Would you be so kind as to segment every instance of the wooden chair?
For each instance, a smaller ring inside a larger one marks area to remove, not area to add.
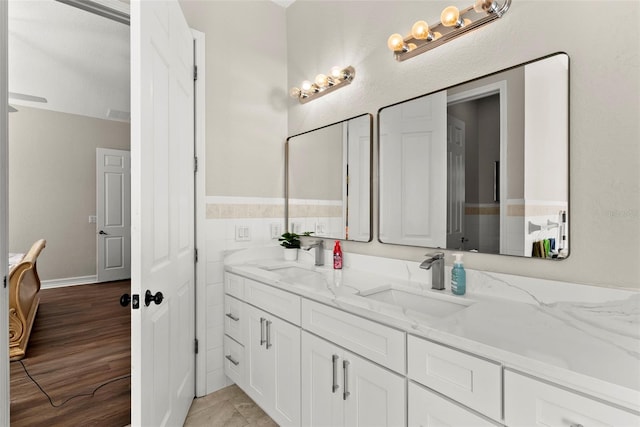
[[[9,295],[9,319],[10,361],[19,360],[25,356],[28,342],[40,300],[39,294],[40,282],[36,266],[38,256],[47,243],[42,239],[35,242],[19,264],[14,266],[9,273],[10,290]]]

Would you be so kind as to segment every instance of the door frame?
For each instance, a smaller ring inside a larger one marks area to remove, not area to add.
[[[499,94],[500,136],[500,173],[499,177],[500,211],[500,253],[503,253],[507,242],[507,219],[508,171],[507,153],[508,137],[508,132],[507,83],[505,79],[497,82],[488,84],[483,86],[447,96],[447,106],[483,98],[492,95]]]
[[[198,398],[206,395],[206,380],[207,374],[206,360],[207,338],[206,321],[206,275],[207,267],[206,244],[206,156],[206,91],[205,78],[206,74],[205,47],[205,33],[192,29],[194,41],[194,61],[197,71],[197,78],[194,82],[194,121],[195,154],[197,161],[195,180],[195,219],[194,223],[195,231],[195,246],[197,253],[197,261],[195,265],[195,336],[198,341],[198,351],[195,355],[195,371],[196,375],[195,382],[196,387],[195,394]]]
[[[0,176],[0,237],[0,259],[6,259],[8,251],[7,226],[8,202],[8,108],[8,2],[0,2],[0,65],[0,126]],[[205,134],[205,33],[192,30],[195,42],[195,62],[200,74],[195,82],[195,135],[196,153],[199,160],[201,172],[204,171],[206,147]],[[0,307],[5,307],[0,312],[7,314],[0,316],[0,425],[9,425],[10,417],[10,381],[8,347],[8,290],[4,287],[0,289]],[[204,231],[196,233],[196,246],[199,250],[199,261],[196,265],[196,295],[206,295],[206,241],[204,230],[206,221],[205,184],[205,173],[199,173],[196,177],[196,211],[195,228]],[[196,298],[196,337],[200,342],[200,348],[206,349],[206,298]],[[196,354],[196,396],[206,395],[206,353],[203,349]],[[8,272],[6,264],[0,261],[0,277],[7,277]]]
[[[0,2],[0,65],[0,104],[0,237],[0,259],[6,260],[8,253],[8,240],[7,236],[8,226],[7,222],[8,208],[7,204],[8,200],[8,97],[8,2]],[[8,318],[8,290],[7,285],[8,265],[3,260],[0,264],[0,275],[3,279],[4,286],[0,290],[0,313],[0,360],[0,425],[10,425],[10,396]]]

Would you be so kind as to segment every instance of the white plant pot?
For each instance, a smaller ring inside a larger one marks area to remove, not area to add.
[[[285,261],[296,261],[298,256],[298,248],[283,248],[284,256]]]

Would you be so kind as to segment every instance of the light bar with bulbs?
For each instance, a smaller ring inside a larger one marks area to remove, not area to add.
[[[341,68],[336,66],[331,69],[330,75],[318,74],[313,83],[309,81],[303,81],[300,88],[296,87],[291,88],[289,93],[292,98],[296,98],[303,104],[351,83],[355,76],[355,69],[351,66]]]
[[[442,11],[440,20],[437,24],[430,26],[424,21],[418,21],[413,25],[410,36],[404,37],[399,34],[392,34],[388,39],[387,46],[394,52],[396,60],[403,61],[439,46],[451,40],[491,22],[503,16],[509,8],[512,0],[476,0],[473,5],[461,10],[453,6],[449,6]]]

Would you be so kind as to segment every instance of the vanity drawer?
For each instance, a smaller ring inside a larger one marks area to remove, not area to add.
[[[224,290],[226,294],[231,295],[237,298],[242,299],[244,298],[244,283],[245,279],[243,277],[230,273],[225,273],[225,277]]]
[[[293,294],[250,279],[245,279],[245,301],[265,311],[281,318],[296,325],[300,326],[300,308],[301,304],[299,296]]]
[[[553,385],[507,370],[505,374],[505,423],[510,426],[530,425],[559,426],[640,426],[640,416],[631,413]]]
[[[232,338],[241,343],[242,343],[242,326],[244,319],[244,303],[241,301],[229,295],[225,295],[224,302],[224,332]]]
[[[409,378],[426,386],[496,420],[500,420],[502,416],[502,368],[500,364],[492,362],[413,336],[408,336],[408,374]]]
[[[408,383],[408,426],[423,426],[427,427],[445,425],[454,426],[477,427],[495,427],[500,425],[490,421],[446,398],[434,392],[412,382]]]
[[[358,354],[401,374],[405,374],[405,333],[351,314],[311,301],[304,299],[302,303],[302,324],[303,328]]]
[[[225,335],[224,338],[224,372],[230,379],[243,388],[244,378],[244,373],[245,369],[244,364],[244,347],[240,344],[229,337]]]

